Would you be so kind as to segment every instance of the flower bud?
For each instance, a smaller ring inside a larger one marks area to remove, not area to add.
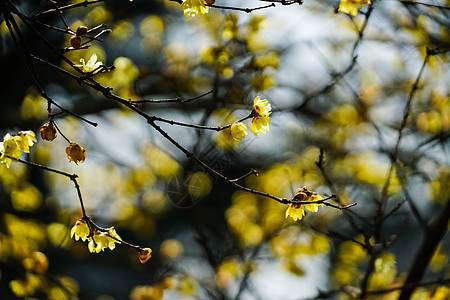
[[[69,161],[73,161],[78,165],[81,161],[81,163],[85,161],[86,157],[86,154],[85,149],[82,148],[82,147],[75,143],[71,143],[66,149],[66,151]]]
[[[88,28],[85,26],[79,26],[76,31],[76,35],[82,37],[86,35],[88,31]]]
[[[57,136],[57,132],[55,126],[52,124],[54,123],[45,123],[40,130],[41,138],[44,140],[49,141],[53,141]]]
[[[71,37],[70,42],[71,46],[76,49],[77,49],[81,47],[81,37],[77,35],[75,35]]]
[[[145,248],[141,250],[140,250],[138,254],[139,255],[139,259],[141,263],[146,263],[151,257],[152,250],[149,248]]]

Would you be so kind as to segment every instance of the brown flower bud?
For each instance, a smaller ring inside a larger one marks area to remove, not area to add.
[[[215,0],[205,0],[206,4],[208,5],[212,5],[217,1]]]
[[[76,31],[76,35],[82,37],[86,35],[88,31],[88,28],[85,26],[79,26]]]
[[[81,37],[77,35],[75,35],[71,37],[70,42],[71,46],[76,49],[77,49],[81,47]]]
[[[41,137],[43,140],[50,141],[54,140],[57,137],[57,133],[56,129],[52,123],[45,123],[40,130]]]
[[[66,151],[69,161],[74,161],[77,165],[81,162],[82,163],[84,162],[86,158],[86,154],[85,149],[82,148],[82,147],[75,143],[71,143],[66,149]]]
[[[139,259],[141,263],[146,263],[151,257],[152,249],[148,248],[145,248],[139,251]]]

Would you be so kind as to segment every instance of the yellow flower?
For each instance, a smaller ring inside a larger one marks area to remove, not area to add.
[[[97,230],[94,232],[93,236],[88,239],[89,243],[88,244],[88,248],[91,253],[99,253],[100,251],[104,251],[105,248],[109,248],[111,250],[115,249],[115,243],[119,243],[120,244],[122,240],[115,230],[113,226],[105,232]]]
[[[268,117],[271,113],[271,105],[268,101],[267,99],[260,100],[260,97],[258,96],[254,98],[253,112],[258,116],[261,117]]]
[[[54,123],[45,123],[40,130],[40,134],[42,139],[47,141],[51,141],[55,139],[57,136],[57,132],[55,126],[52,124]]]
[[[206,7],[207,1],[203,0],[185,0],[181,5],[182,10],[183,8],[185,18],[197,16],[196,15],[204,14],[208,13],[209,8],[207,5]]]
[[[239,122],[236,122],[231,125],[230,130],[231,136],[232,136],[234,140],[239,141],[245,138],[247,134],[247,125],[243,123]]]
[[[90,73],[95,74],[102,70],[101,66],[103,66],[103,63],[99,61],[97,61],[97,56],[94,52],[86,64],[83,58],[80,59],[81,65],[74,65],[77,67],[81,68],[82,71],[86,73]]]
[[[16,134],[20,137],[19,141],[20,141],[21,148],[25,153],[29,153],[29,147],[33,146],[34,143],[37,142],[35,134],[33,131],[21,131]]]
[[[296,193],[294,199],[301,201],[314,202],[323,200],[323,197],[314,192],[312,192],[308,191],[307,187],[297,188]],[[312,204],[306,204],[305,207],[308,210],[312,212],[317,212],[319,206],[323,206],[323,203],[314,203]]]
[[[9,168],[12,160],[15,160],[19,158],[22,153],[21,150],[20,143],[19,141],[20,137],[16,136],[11,136],[8,132],[3,138],[3,142],[0,142],[0,154],[1,152],[0,161],[1,163],[5,163],[8,168]]]
[[[66,149],[66,151],[69,161],[74,161],[77,165],[81,162],[82,163],[84,162],[86,158],[86,154],[85,149],[82,148],[82,147],[75,143],[71,143]]]
[[[74,240],[78,241],[81,238],[82,241],[86,241],[90,233],[90,231],[89,227],[85,221],[81,219],[79,220],[78,220],[72,228],[71,231],[71,237],[76,239]]]
[[[110,227],[112,228],[109,228],[107,234],[108,243],[108,247],[111,251],[112,250],[115,248],[115,243],[116,243],[120,244],[122,239],[121,238],[116,232],[114,227]]]
[[[367,4],[371,4],[371,0],[341,0],[338,11],[343,12],[352,16],[356,16],[358,12],[358,8],[362,8],[363,5]]]
[[[305,214],[304,206],[300,204],[289,203],[288,208],[286,211],[285,217],[291,216],[292,217],[294,221],[301,220],[302,218]]]
[[[105,233],[96,231],[93,236],[89,239],[88,248],[91,253],[98,253],[103,250],[109,246],[109,243],[107,235]]]
[[[270,127],[271,119],[267,116],[265,117],[256,117],[252,119],[251,131],[256,135],[259,132],[265,135],[270,129]]]
[[[139,256],[139,261],[142,263],[146,263],[151,257],[152,249],[148,248],[143,248],[145,249],[140,250],[138,254]]]
[[[317,212],[319,206],[323,206],[323,203],[300,204],[298,203],[290,203],[286,212],[285,217],[291,216],[294,220],[301,220],[305,213],[305,209],[306,209],[312,212]],[[323,197],[314,192],[308,191],[307,187],[305,187],[296,189],[296,194],[293,199],[297,201],[308,202],[314,202],[323,200]]]
[[[29,147],[33,145],[36,140],[34,132],[30,131],[23,131],[11,136],[8,132],[3,138],[3,142],[0,142],[0,163],[5,163],[8,168],[10,167],[11,161],[16,161],[22,154],[22,150],[27,153],[29,153]]]

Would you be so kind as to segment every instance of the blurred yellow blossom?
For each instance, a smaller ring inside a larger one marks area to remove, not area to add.
[[[356,16],[358,12],[358,8],[362,8],[362,6],[367,4],[371,4],[371,0],[341,0],[338,11],[343,12],[352,16]]]
[[[170,239],[165,241],[161,244],[160,253],[161,256],[165,258],[171,259],[175,259],[179,258],[182,254],[184,250],[183,245],[178,241],[174,239]]]
[[[216,1],[206,0],[185,0],[181,5],[182,10],[183,8],[185,18],[197,16],[196,15],[204,14],[208,13],[209,9],[210,8],[206,5],[208,4],[212,4]]]
[[[241,122],[236,122],[231,125],[230,130],[231,136],[232,136],[234,140],[239,141],[245,138],[247,134],[247,125]]]

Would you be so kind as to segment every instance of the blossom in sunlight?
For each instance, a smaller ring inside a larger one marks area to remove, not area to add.
[[[182,10],[183,8],[185,18],[197,16],[196,15],[204,14],[208,13],[209,9],[210,8],[206,5],[208,4],[210,5],[214,3],[216,1],[206,0],[185,0],[181,5]]]
[[[5,163],[9,169],[12,159],[18,159],[22,153],[21,150],[20,145],[18,141],[19,137],[15,136],[11,136],[8,132],[3,138],[3,142],[0,143],[0,153],[1,151],[0,161],[1,163]]]
[[[148,248],[143,248],[145,249],[140,250],[138,254],[139,256],[139,261],[142,263],[146,263],[151,257],[152,249]]]
[[[80,219],[81,220],[78,220],[72,228],[71,231],[71,238],[74,238],[77,242],[80,238],[82,241],[86,241],[90,233],[90,229],[88,225],[84,220]]]
[[[102,70],[103,63],[99,61],[97,61],[97,56],[94,52],[86,64],[85,61],[83,58],[80,59],[81,65],[74,65],[77,67],[81,68],[82,71],[86,73],[90,73],[95,74]]]
[[[106,234],[102,232],[95,232],[93,236],[89,239],[88,248],[91,253],[98,253],[108,247],[109,243],[108,238]]]
[[[236,122],[231,125],[230,130],[231,136],[232,136],[234,140],[239,141],[245,138],[247,134],[247,125],[243,123],[239,122]]]
[[[305,210],[303,205],[299,204],[290,203],[288,206],[288,208],[286,211],[285,217],[291,216],[292,217],[294,221],[301,220],[305,214]]]
[[[22,150],[27,153],[30,153],[29,147],[33,146],[36,141],[35,135],[33,131],[21,131],[14,135],[10,135],[9,133],[5,134],[3,138],[3,142],[0,142],[0,163],[5,163],[8,168],[9,168],[12,161],[16,161],[22,154]]]
[[[362,8],[362,6],[367,4],[371,4],[371,0],[341,0],[338,11],[348,14],[352,16],[356,16],[358,12],[358,8]]]
[[[257,116],[262,117],[268,117],[271,113],[271,105],[267,99],[263,99],[261,100],[259,96],[255,97],[254,100],[253,111]]]
[[[74,161],[77,165],[81,162],[82,163],[85,161],[86,157],[86,151],[82,147],[75,143],[71,143],[66,149],[66,151],[69,161]]]
[[[113,226],[106,231],[105,232],[97,230],[94,233],[89,239],[88,248],[91,253],[99,253],[100,251],[104,251],[105,248],[109,248],[111,250],[115,249],[115,243],[119,243],[120,244],[122,240],[115,230]]]
[[[53,141],[57,136],[57,131],[54,125],[51,122],[49,123],[44,124],[40,130],[40,134],[42,139],[48,141]]]
[[[21,131],[16,134],[20,137],[19,141],[21,145],[22,150],[26,153],[29,153],[29,147],[33,146],[34,143],[37,142],[35,134],[33,131]]]
[[[271,119],[267,116],[265,117],[256,117],[252,119],[251,131],[256,135],[259,132],[265,135],[270,129],[270,127]]]
[[[114,227],[110,227],[112,228],[109,228],[107,233],[108,247],[111,251],[112,250],[115,248],[115,243],[116,243],[120,244],[122,240],[121,238],[116,232]]]
[[[305,213],[305,209],[306,209],[312,212],[317,212],[319,206],[323,206],[323,203],[299,204],[301,203],[290,203],[286,212],[285,217],[291,216],[294,220],[301,220]],[[310,192],[307,187],[297,188],[293,201],[310,202],[315,202],[323,200],[323,197],[314,192]]]

